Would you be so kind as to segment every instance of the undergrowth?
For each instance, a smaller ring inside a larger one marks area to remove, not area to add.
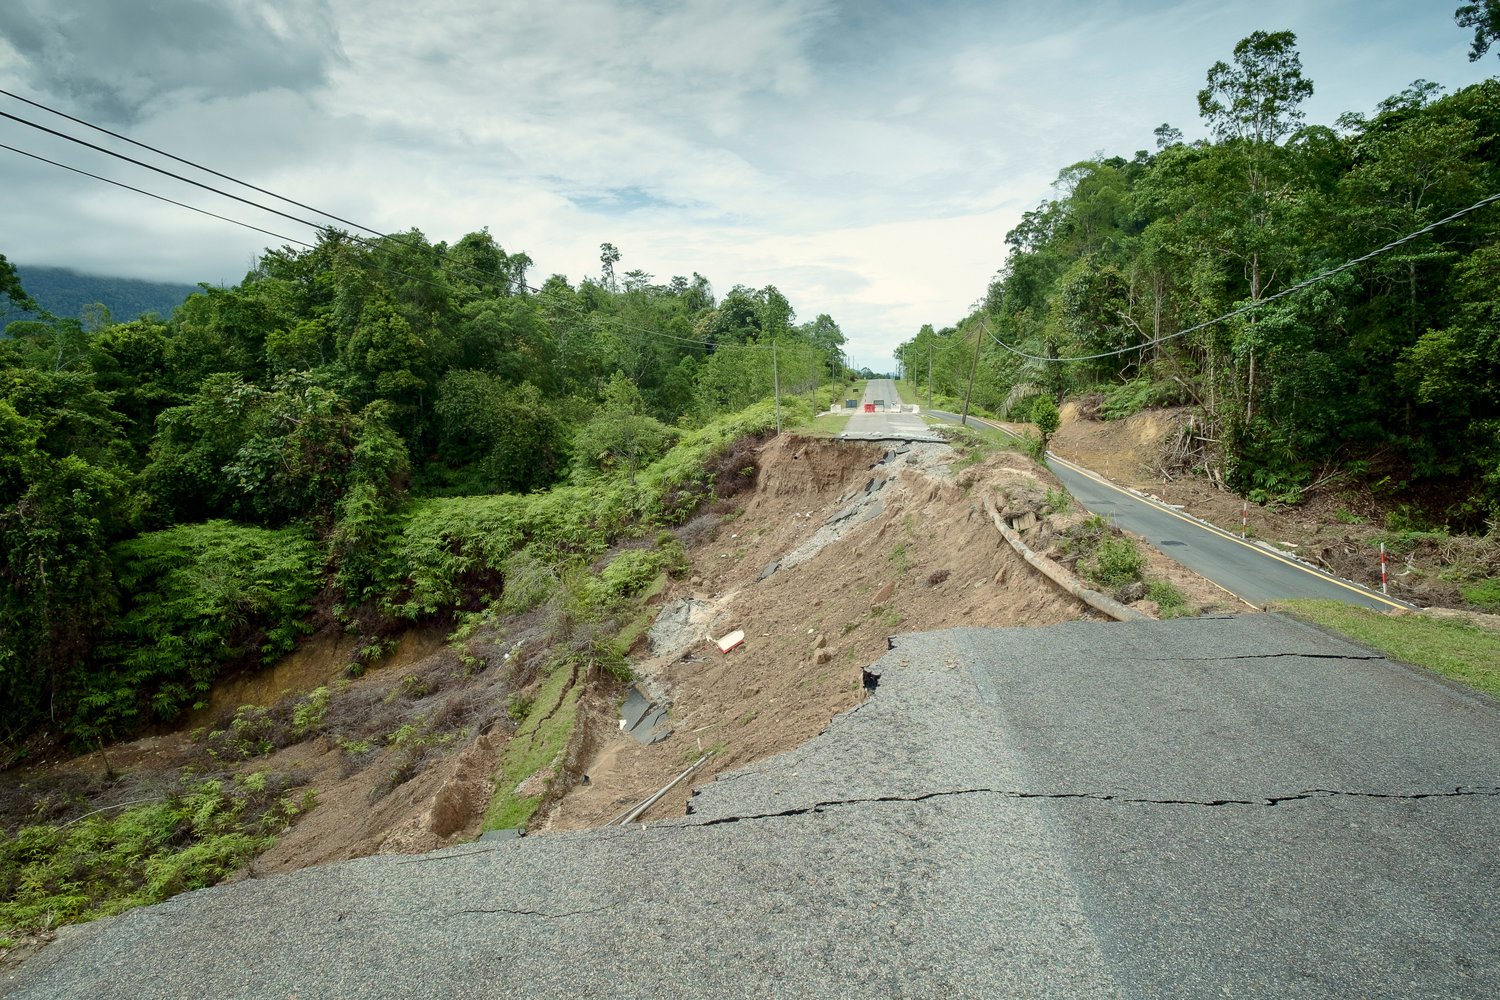
[[[269,847],[298,814],[312,806],[312,791],[289,791],[286,779],[259,772],[234,778],[202,781],[160,801],[86,815],[63,825],[28,825],[0,839],[0,932],[33,931],[114,915],[137,906],[160,902],[177,893],[214,884]]]

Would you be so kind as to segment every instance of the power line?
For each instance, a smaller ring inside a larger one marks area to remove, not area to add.
[[[1217,317],[1176,332],[1121,349],[1084,356],[1057,358],[1033,355],[1022,352],[998,339],[991,331],[988,335],[996,344],[1013,355],[1028,360],[1042,362],[1072,362],[1102,359],[1134,352],[1187,335],[1250,312],[1269,303],[1293,294],[1383,254],[1437,228],[1500,200],[1500,193],[1495,193],[1471,205],[1356,258],[1352,259],[1258,301],[1250,303]]]
[[[188,204],[115,180],[14,147],[0,143],[0,149],[5,149],[59,168],[66,170],[192,211],[294,244],[313,249],[314,245]]]
[[[225,174],[0,88],[0,93],[126,142],[323,216],[343,222],[409,249],[422,249],[434,253],[439,260],[448,261],[447,255],[432,246],[389,235]],[[332,232],[330,227],[277,209],[82,139],[0,110],[0,116],[135,165],[310,227],[319,232]],[[104,178],[6,145],[12,151],[164,201],[309,248],[307,242],[292,239],[125,184]],[[708,348],[720,346],[713,342],[684,338],[615,320],[615,326],[647,335]],[[440,290],[450,290],[434,281],[405,273],[377,263],[381,269]],[[454,271],[493,282],[499,275],[488,275],[460,263]],[[379,243],[349,232],[349,238],[372,249],[379,249]],[[518,286],[539,294],[541,290],[518,281]],[[765,345],[739,345],[756,350],[772,350]],[[581,319],[588,314],[574,306],[575,315]]]
[[[82,139],[0,110],[0,116],[49,134],[186,183],[321,231],[327,227],[320,223],[304,219],[187,177]],[[350,234],[353,239],[364,239]]]
[[[388,234],[307,204],[145,143],[7,90],[0,89],[0,93],[37,108],[204,172],[353,227],[399,245],[436,252],[436,248],[417,244],[406,237]],[[182,181],[309,226],[319,231],[329,228],[320,223],[298,217],[202,183],[86,141],[4,112],[0,112],[5,117]],[[468,274],[490,280],[492,276],[464,267]],[[351,238],[373,247],[372,242],[350,232]]]
[[[103,127],[0,87],[0,93],[24,103],[125,142],[212,175],[353,227],[378,236],[386,235],[368,227],[263,188],[251,183]]]

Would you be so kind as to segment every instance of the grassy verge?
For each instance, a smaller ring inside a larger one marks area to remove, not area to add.
[[[799,433],[815,437],[832,437],[842,432],[845,428],[850,418],[849,412],[831,413],[824,412],[815,417],[809,422],[794,429]]]
[[[1457,619],[1435,618],[1413,614],[1393,616],[1332,601],[1299,600],[1279,603],[1275,608],[1340,633],[1396,659],[1427,668],[1496,697],[1500,697],[1500,633]]]
[[[915,404],[919,402],[918,395],[918,387],[909,381],[903,380],[897,380],[895,384],[900,401],[904,404]]]
[[[496,778],[497,790],[482,820],[482,830],[513,829],[523,827],[545,797],[544,792],[527,796],[520,795],[517,788],[527,779],[555,763],[566,748],[575,726],[581,687],[573,682],[572,672],[561,664],[546,681],[528,707],[519,728],[509,742]]]

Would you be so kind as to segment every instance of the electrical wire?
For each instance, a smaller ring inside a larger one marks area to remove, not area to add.
[[[0,116],[49,134],[186,183],[321,231],[328,228],[322,224],[302,218],[192,179],[113,150],[0,110]],[[359,240],[364,239],[351,234],[351,238]]]
[[[0,142],[0,148],[109,184],[219,220],[313,250],[315,245],[265,229],[182,202],[115,180],[8,145]]]
[[[288,203],[355,227],[407,248],[428,250],[446,262],[447,256],[428,244],[419,244],[386,234],[233,177],[5,90],[0,89],[0,93],[87,127]],[[319,232],[332,232],[331,228],[235,194],[7,112],[0,111],[2,117],[177,180],[307,226]],[[9,150],[164,201],[284,240],[289,238],[207,211],[5,145]],[[646,335],[709,348],[720,346],[713,342],[685,338],[616,321],[617,327]],[[435,282],[378,264],[382,270],[443,290],[447,288]],[[492,282],[498,278],[460,264],[453,270]],[[372,249],[381,247],[374,241],[349,232],[349,238]],[[745,344],[740,346],[757,350],[773,350],[769,346]],[[539,289],[519,282],[520,287],[539,294]],[[587,314],[575,307],[575,315],[582,319]],[[312,246],[300,240],[288,241],[306,247]]]
[[[1398,239],[1255,302],[1250,303],[1217,317],[1176,332],[1121,349],[1083,356],[1053,358],[1024,353],[1000,340],[991,332],[986,331],[991,340],[1008,352],[1023,359],[1040,362],[1075,362],[1102,359],[1134,352],[1187,335],[1245,314],[1272,302],[1308,288],[1337,274],[1361,264],[1490,204],[1500,201],[1500,193],[1496,193]]]
[[[103,127],[0,87],[1,94],[135,146],[260,193],[375,235],[385,237],[381,233],[368,227],[263,188],[251,183]]]

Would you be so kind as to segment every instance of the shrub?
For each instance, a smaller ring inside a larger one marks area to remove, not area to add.
[[[149,533],[117,545],[113,551],[118,577],[131,599],[104,642],[97,666],[81,676],[75,732],[82,735],[126,729],[145,719],[168,721],[200,702],[224,665],[239,662],[268,665],[293,648],[321,577],[322,558],[315,544],[297,529],[269,530],[219,520]]]
[[[674,574],[683,572],[689,564],[681,544],[669,535],[666,540],[649,549],[630,549],[615,557],[604,569],[602,577],[605,586],[611,594],[623,597],[637,596],[645,590],[664,572]]]
[[[1090,579],[1103,586],[1118,587],[1141,580],[1146,564],[1145,557],[1131,539],[1125,537],[1103,538],[1095,550],[1093,558],[1082,564],[1081,568]]]
[[[287,779],[270,779],[263,772],[228,781],[208,780],[158,802],[79,818],[68,825],[23,827],[13,836],[0,836],[0,929],[35,929],[111,916],[136,906],[159,902],[179,892],[214,884],[271,845],[296,815],[311,807],[311,792],[287,792]]]
[[[1161,580],[1152,580],[1147,585],[1147,598],[1157,604],[1161,618],[1166,619],[1182,616],[1189,613],[1186,599],[1179,589],[1169,582]]]

